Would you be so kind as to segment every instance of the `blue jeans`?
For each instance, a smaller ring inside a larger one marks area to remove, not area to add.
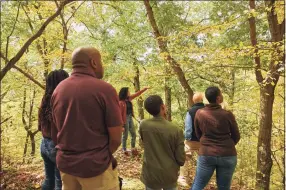
[[[122,146],[123,150],[126,150],[126,142],[128,138],[128,133],[130,130],[131,138],[131,147],[134,148],[135,148],[136,136],[136,134],[135,129],[132,117],[132,115],[127,115],[126,122],[126,124],[124,126],[124,131],[122,137]]]
[[[53,190],[53,189],[57,190],[61,190],[62,188],[62,183],[59,170],[57,169],[56,162],[56,151],[55,146],[52,140],[47,138],[43,138],[42,140],[41,147],[41,155],[44,161],[45,173],[45,179],[42,185],[42,190]]]
[[[208,183],[214,172],[215,169],[216,171],[216,177],[217,185],[219,190],[230,190],[231,182],[232,178],[237,162],[237,156],[218,157],[214,156],[199,156],[198,159],[197,163],[196,174],[193,185],[192,184],[191,190],[202,190]]]
[[[167,190],[177,190],[177,187],[167,188],[165,188],[153,189],[146,186],[145,185],[145,190],[162,190],[160,189]]]

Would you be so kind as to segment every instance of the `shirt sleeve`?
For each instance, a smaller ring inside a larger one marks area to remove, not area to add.
[[[123,125],[122,116],[119,104],[119,101],[116,90],[111,86],[107,93],[104,94],[105,98],[104,97],[105,105],[105,122],[107,127],[114,127],[121,126]]]
[[[191,140],[191,136],[193,135],[191,135],[193,131],[192,130],[192,120],[191,115],[187,112],[185,120],[185,139],[187,140]]]
[[[240,134],[236,120],[233,114],[230,111],[230,127],[231,137],[233,140],[236,145],[239,142],[240,138]]]
[[[185,162],[186,157],[185,153],[185,149],[184,138],[183,131],[180,129],[179,128],[177,135],[177,142],[175,152],[175,158],[179,166],[183,166]]]
[[[202,132],[200,128],[198,119],[199,115],[199,111],[201,110],[198,110],[195,117],[194,122],[195,132],[198,139],[200,139],[202,135]]]
[[[130,95],[129,98],[130,101],[139,96],[147,90],[148,89],[143,89],[141,90],[140,90],[134,94]]]

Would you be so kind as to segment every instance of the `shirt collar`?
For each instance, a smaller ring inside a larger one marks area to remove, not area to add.
[[[78,74],[81,74],[88,75],[96,78],[96,76],[93,70],[91,69],[93,68],[87,67],[75,67],[74,69],[73,67],[72,75],[80,73]]]

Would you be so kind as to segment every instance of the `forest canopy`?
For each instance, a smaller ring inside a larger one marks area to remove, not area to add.
[[[12,169],[42,163],[39,148],[42,136],[38,130],[38,111],[45,87],[45,79],[50,71],[57,69],[65,69],[68,73],[72,73],[71,54],[74,49],[81,46],[95,46],[101,53],[105,72],[103,80],[113,85],[119,93],[121,87],[128,87],[133,93],[145,87],[151,87],[148,91],[134,102],[135,120],[140,120],[151,117],[143,108],[143,101],[148,95],[157,94],[161,96],[168,109],[168,119],[177,124],[183,129],[186,112],[193,103],[191,98],[195,92],[204,92],[208,86],[214,85],[220,88],[224,96],[223,107],[233,112],[237,120],[242,140],[237,144],[238,163],[234,176],[234,184],[239,189],[283,189],[285,185],[284,141],[285,137],[284,118],[285,112],[284,108],[285,96],[284,92],[285,68],[285,1],[164,1],[74,1],[68,0],[56,1],[1,1],[1,59],[0,72],[1,88],[0,94],[1,112],[1,170],[5,172],[1,184],[6,184],[9,189],[17,189],[7,177]],[[34,185],[40,182],[30,182]]]

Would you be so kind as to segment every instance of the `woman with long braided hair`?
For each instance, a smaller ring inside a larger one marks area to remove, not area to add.
[[[56,88],[60,82],[69,77],[68,73],[63,70],[57,70],[50,72],[46,79],[46,86],[45,93],[42,99],[41,105],[39,111],[38,129],[42,132],[43,139],[41,145],[41,155],[44,161],[45,173],[45,179],[42,185],[42,190],[62,190],[62,184],[59,171],[56,166],[56,151],[55,146],[57,143],[56,139],[57,131],[55,127],[53,127],[54,124],[52,118],[52,113],[50,101],[53,93]]]

